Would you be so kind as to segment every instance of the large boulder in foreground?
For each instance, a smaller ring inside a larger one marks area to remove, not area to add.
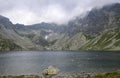
[[[42,73],[45,78],[51,78],[53,76],[58,74],[59,73],[59,69],[53,66],[49,66],[46,70],[45,68]]]

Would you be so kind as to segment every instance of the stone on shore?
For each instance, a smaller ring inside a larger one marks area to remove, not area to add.
[[[46,70],[45,68],[42,73],[45,78],[49,78],[53,76],[58,74],[59,73],[59,69],[53,66],[49,66]]]

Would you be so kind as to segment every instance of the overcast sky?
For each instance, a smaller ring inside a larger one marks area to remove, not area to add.
[[[27,24],[25,25],[38,23],[45,22],[52,22],[56,23],[61,24],[65,23],[72,19],[76,16],[83,14],[87,11],[91,10],[91,8],[96,7],[101,7],[107,4],[116,3],[116,2],[120,2],[120,0],[0,0],[0,14],[7,17],[14,23]]]

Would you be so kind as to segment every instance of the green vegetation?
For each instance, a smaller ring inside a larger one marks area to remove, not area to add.
[[[54,76],[50,76],[44,77],[46,76],[32,75],[23,75],[11,76],[13,75],[5,76],[0,76],[0,78],[120,78],[120,72],[111,72],[113,73],[108,73],[95,75],[93,76],[89,75],[85,74],[87,75],[79,74],[61,74]]]
[[[91,77],[89,78],[120,78],[120,72],[112,72],[114,73],[109,73],[98,75]]]
[[[87,15],[82,18],[80,17],[82,16],[77,16],[76,18],[69,21],[68,24],[62,25],[60,25],[52,23],[42,23],[31,25],[13,24],[12,23],[9,19],[3,16],[0,16],[0,34],[2,34],[5,38],[0,37],[0,50],[2,51],[7,50],[5,51],[15,50],[19,50],[22,46],[22,50],[85,50],[90,51],[88,50],[97,51],[119,51],[120,49],[120,7],[120,3],[114,3],[116,4],[108,5],[107,5],[102,8],[95,8],[88,12]],[[45,38],[46,36],[50,36],[46,39]]]
[[[13,40],[3,38],[1,34],[0,36],[0,51],[7,51],[16,50],[20,50],[23,49],[12,41]]]
[[[120,50],[120,43],[119,45],[120,39],[120,33],[119,29],[112,29],[105,31],[95,38],[90,40],[83,45],[80,49],[81,50],[102,50],[100,51],[104,50],[108,50],[106,51],[111,50],[111,51],[114,50],[115,51]]]
[[[0,76],[0,78],[43,78],[41,76],[35,75],[24,75],[14,76],[8,75],[10,76]]]

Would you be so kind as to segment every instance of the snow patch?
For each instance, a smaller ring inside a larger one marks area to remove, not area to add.
[[[49,37],[47,34],[45,37],[46,41]]]

